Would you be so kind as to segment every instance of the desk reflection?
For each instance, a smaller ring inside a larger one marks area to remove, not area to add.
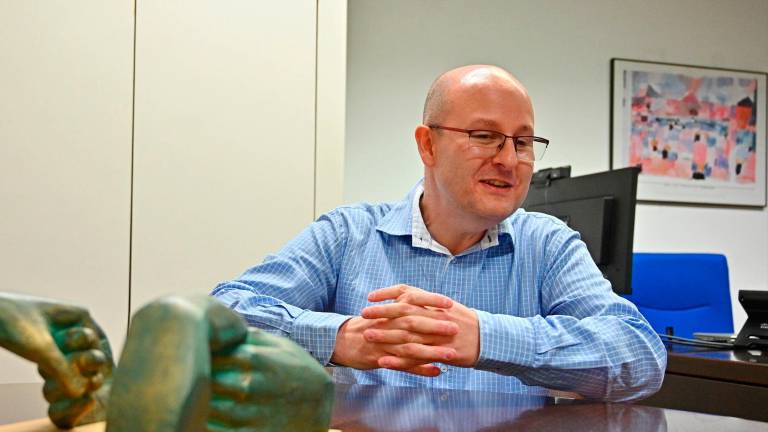
[[[700,347],[671,344],[666,343],[666,345],[669,354],[678,354],[687,356],[693,358],[697,357],[701,358],[728,361],[735,361],[735,360],[753,363],[764,364],[768,364],[768,350],[755,350],[737,349],[715,348]]]
[[[768,351],[754,350],[735,350],[733,354],[734,359],[747,362],[764,364],[768,364]]]
[[[388,386],[338,385],[332,425],[347,432],[362,431],[381,431],[402,432],[429,431],[452,432],[527,430],[568,431],[624,431],[631,430],[654,431],[667,431],[667,423],[663,409],[627,404],[592,403],[556,398],[525,395],[470,391],[426,389]]]

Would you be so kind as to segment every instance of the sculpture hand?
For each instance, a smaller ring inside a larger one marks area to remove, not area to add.
[[[114,364],[108,340],[97,324],[88,318],[82,324],[59,331],[54,337],[60,349],[71,362],[76,364],[81,373],[90,379],[91,388],[81,397],[69,397],[62,391],[61,384],[58,380],[46,376],[41,372],[46,380],[43,391],[46,400],[50,403],[48,413],[53,423],[60,427],[70,427],[105,420],[109,394],[111,387]]]
[[[198,431],[205,427],[210,431],[252,430],[269,431],[326,431],[330,420],[333,386],[329,376],[319,364],[301,348],[288,340],[257,331],[249,331],[244,320],[215,299],[208,297],[164,297],[145,306],[133,316],[127,341],[123,349],[119,366],[116,370],[107,418],[107,432],[132,432],[138,430]]]
[[[242,318],[215,299],[205,296],[174,297],[158,299],[146,305],[133,315],[128,337],[115,375],[107,419],[107,432],[160,431],[199,431],[206,424],[210,396],[211,350],[232,350],[246,340],[247,328]]]
[[[320,364],[300,347],[288,339],[278,337],[257,329],[249,329],[248,339],[233,350],[214,353],[212,359],[212,395],[208,425],[208,431],[251,430],[258,427],[260,431],[326,431],[329,423],[333,399],[333,385],[330,377]]]
[[[112,364],[111,352],[107,339],[86,310],[77,306],[20,295],[0,293],[0,345],[21,356],[36,363],[39,371],[45,380],[44,393],[50,404],[49,413],[53,422],[59,426],[68,427],[102,419],[104,415],[103,405],[107,399],[103,395],[109,391],[102,386],[111,374]]]

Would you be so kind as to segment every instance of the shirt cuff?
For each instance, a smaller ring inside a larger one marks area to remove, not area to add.
[[[304,348],[319,362],[324,366],[328,364],[332,356],[338,331],[342,324],[353,317],[334,313],[320,312],[306,310],[297,316],[293,323],[290,336],[292,340]]]
[[[532,324],[527,319],[508,315],[493,314],[479,310],[475,310],[478,318],[480,333],[480,354],[475,369],[499,373],[512,373],[518,367],[526,368],[533,367],[535,358],[535,332]]]

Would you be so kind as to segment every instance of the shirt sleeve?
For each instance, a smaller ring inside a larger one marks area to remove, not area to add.
[[[346,243],[347,233],[341,218],[334,211],[322,216],[276,254],[268,256],[263,263],[249,269],[236,279],[220,283],[210,294],[241,315],[251,325],[272,333],[289,338],[304,348],[323,365],[328,364],[332,355],[339,327],[351,317],[329,312],[334,301],[338,271]]]
[[[666,365],[666,351],[659,338],[634,305],[612,292],[610,284],[596,267],[578,233],[562,229],[547,250],[540,297],[542,314],[531,317],[518,317],[478,311],[481,344],[479,359],[475,368],[518,377],[524,384],[577,392],[588,398],[615,401],[627,401],[649,396],[660,388]]]

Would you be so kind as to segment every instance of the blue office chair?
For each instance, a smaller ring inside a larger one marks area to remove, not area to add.
[[[717,254],[658,253],[633,253],[632,294],[623,296],[633,302],[657,332],[666,334],[669,327],[675,336],[692,338],[694,332],[733,333],[733,323],[727,263],[725,256]]]

